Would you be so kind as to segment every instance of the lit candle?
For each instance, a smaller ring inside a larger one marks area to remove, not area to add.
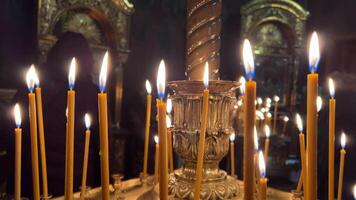
[[[316,101],[318,94],[318,74],[316,73],[319,61],[319,46],[317,32],[313,32],[310,44],[309,51],[309,68],[311,73],[307,77],[307,125],[306,123],[307,131],[307,160],[306,162],[308,166],[307,169],[307,188],[307,199],[317,199],[317,132],[317,108]]]
[[[232,133],[230,136],[230,156],[231,176],[234,177],[235,175],[235,149],[234,145],[235,147],[234,141],[235,143],[235,135],[236,137],[235,133]]]
[[[66,190],[65,195],[66,195],[65,199],[73,199],[73,186],[74,164],[74,136],[75,114],[75,94],[74,87],[75,83],[76,67],[76,60],[74,57],[71,62],[69,71],[68,80],[69,89],[67,93],[67,99],[68,117],[67,121],[68,125],[67,141],[66,146],[66,165],[67,163],[66,170],[66,187],[65,185]]]
[[[255,113],[256,108],[254,103],[256,98],[256,83],[253,79],[255,70],[254,67],[253,52],[249,40],[245,39],[243,46],[243,57],[244,65],[246,73],[248,80],[245,85],[244,108],[244,143],[243,167],[244,189],[244,200],[250,200],[254,199],[255,184],[254,177],[254,170],[255,172],[254,163],[254,137],[255,117]]]
[[[167,140],[168,154],[169,167],[169,171],[172,172],[174,171],[173,159],[173,155],[172,140],[172,134],[171,130],[172,124],[171,120],[170,115],[167,115],[166,118],[167,135]],[[169,104],[168,103],[168,98],[167,101],[167,109]]]
[[[255,126],[254,129],[254,146],[255,148],[254,161],[255,176],[256,176],[255,182],[258,184],[260,177],[259,164],[258,166],[259,160],[259,150],[258,152],[259,146],[259,140],[257,130]]]
[[[154,136],[155,145],[156,143],[155,148],[155,161],[154,174],[155,172],[154,177],[154,183],[156,184],[158,183],[159,173],[158,175],[159,171],[159,139],[157,135]]]
[[[345,133],[342,133],[341,138],[341,145],[342,149],[340,151],[340,160],[339,171],[338,188],[338,198],[336,199],[341,200],[342,198],[342,192],[343,184],[344,166],[346,151],[345,152],[346,141],[346,137]]]
[[[286,116],[285,115],[283,119],[284,123],[282,131],[282,134],[286,135],[284,134],[286,134],[286,130],[287,124],[289,120],[290,119]]]
[[[267,112],[266,117],[266,125],[271,126],[271,124],[272,114],[269,112]]]
[[[264,128],[266,138],[265,141],[264,155],[265,161],[267,164],[268,157],[269,147],[270,141],[269,136],[270,138],[270,129],[269,125],[265,125]]]
[[[278,96],[274,96],[273,98],[274,102],[274,115],[273,126],[272,133],[276,134],[277,117],[278,107],[278,103],[280,99]]]
[[[356,183],[353,188],[353,194],[354,200],[356,200]]]
[[[29,102],[29,110],[30,126],[31,148],[32,173],[33,191],[33,198],[37,200],[40,199],[40,190],[39,177],[38,154],[37,133],[37,125],[36,106],[36,102],[35,95],[33,92],[35,85],[35,70],[33,66],[31,66],[27,73],[26,78],[27,85],[29,90],[28,96]]]
[[[48,187],[47,174],[46,153],[45,142],[44,129],[43,116],[42,101],[42,97],[41,88],[39,85],[39,79],[37,74],[35,70],[35,90],[37,110],[38,124],[39,141],[40,145],[41,164],[42,180],[43,197],[48,199]],[[30,66],[35,68],[34,65]]]
[[[18,104],[16,104],[14,108],[14,115],[16,127],[14,132],[15,142],[15,171],[14,169],[15,174],[15,178],[14,183],[15,183],[14,188],[15,188],[14,197],[15,200],[20,200],[21,198],[21,153],[22,129],[20,128],[21,126],[21,115],[20,108]]]
[[[208,87],[209,83],[209,67],[207,62],[205,65],[204,75],[203,80],[205,89],[203,91],[202,107],[201,120],[201,128],[200,126],[198,149],[197,162],[196,179],[195,183],[194,200],[199,200],[200,198],[201,189],[201,185],[203,173],[203,164],[204,160],[205,144],[205,139],[208,113],[209,93]]]
[[[146,177],[147,175],[147,165],[148,157],[149,141],[150,127],[151,109],[151,105],[152,97],[151,92],[152,90],[150,82],[147,79],[146,81],[146,89],[147,93],[146,102],[146,115],[145,134],[145,138],[144,149],[144,153],[143,172],[143,176]]]
[[[323,105],[323,101],[321,97],[319,96],[318,95],[316,103],[317,107],[317,112],[321,112],[319,111],[321,110]]]
[[[161,200],[168,200],[168,166],[167,143],[167,138],[166,115],[166,105],[163,100],[165,93],[165,85],[166,79],[165,68],[165,64],[163,60],[160,63],[158,70],[157,81],[158,98],[157,100],[158,120],[158,124],[159,146],[160,147],[159,154],[159,191],[159,196]]]
[[[329,195],[328,193],[329,200],[334,200],[334,164],[335,138],[335,109],[336,105],[335,94],[335,89],[333,79],[329,78],[329,85],[330,97],[331,97],[329,101],[329,162],[328,187]]]
[[[100,155],[101,167],[101,179],[102,199],[105,200],[110,200],[109,187],[109,162],[108,129],[108,124],[107,101],[107,95],[105,91],[107,77],[108,63],[108,52],[106,52],[103,58],[101,69],[99,77],[99,87],[100,93],[98,94],[99,120],[99,129],[100,149],[101,157]]]
[[[260,176],[261,178],[259,180],[260,190],[261,200],[266,200],[267,198],[267,185],[268,179],[266,178],[266,174],[265,157],[264,159],[263,154],[261,150],[259,153],[259,166]]]
[[[82,177],[81,194],[84,199],[85,196],[86,187],[87,171],[88,162],[89,148],[90,140],[91,130],[90,132],[91,120],[90,116],[87,112],[84,117],[85,124],[86,128],[85,135],[85,142],[84,153],[83,166]]]
[[[304,189],[304,194],[306,191],[305,192],[306,184],[306,162],[305,139],[303,131],[303,123],[301,118],[299,114],[296,114],[296,121],[297,127],[299,131],[299,140],[300,148],[301,166],[301,170],[300,183],[302,183],[303,184],[298,184],[297,191],[298,192],[302,191],[301,190],[301,186],[303,185]],[[305,197],[305,194],[304,195]]]

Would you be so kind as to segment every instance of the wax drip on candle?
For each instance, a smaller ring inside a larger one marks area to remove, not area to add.
[[[34,66],[35,65],[31,65],[31,66],[27,72],[26,77],[26,81],[29,91],[32,93],[34,89],[36,80],[34,79],[36,79],[35,75],[36,77],[35,73],[36,74]]]
[[[230,137],[229,135],[230,141],[230,142],[234,142],[235,141],[235,137],[236,137],[235,133],[231,133]]]
[[[158,94],[158,98],[162,100],[164,98],[165,90],[166,73],[165,70],[165,64],[164,60],[161,60],[160,64],[159,65],[157,79],[157,86]]]
[[[245,85],[246,81],[244,77],[242,75],[239,80],[240,86],[240,91],[241,95],[244,95],[245,93]]]
[[[316,101],[317,107],[317,112],[319,112],[322,108],[323,102],[321,97],[319,96],[318,96]]]
[[[17,128],[20,128],[21,124],[21,112],[20,107],[18,103],[16,103],[14,107],[14,115],[15,123]]]
[[[248,39],[245,39],[243,45],[243,58],[244,66],[246,74],[246,77],[250,80],[252,80],[253,79],[255,74],[255,70],[253,54],[251,45]]]
[[[72,90],[73,89],[75,84],[76,68],[76,59],[74,58],[72,58],[70,65],[70,67],[68,77],[68,85],[70,90]]]
[[[346,134],[343,132],[342,132],[340,140],[341,145],[342,149],[345,149],[347,139],[346,138]]]
[[[205,90],[206,89],[207,89],[209,85],[209,65],[207,61],[205,64],[204,75],[203,79],[204,83]]]
[[[146,80],[145,84],[147,93],[150,95],[152,91],[152,88],[150,83],[149,80]]]
[[[172,101],[170,98],[167,98],[166,107],[167,113],[170,114],[171,114],[173,106]]]
[[[108,51],[106,51],[106,53],[104,55],[101,68],[99,78],[99,88],[100,92],[104,92],[105,90],[107,77],[108,63]]]
[[[296,116],[296,121],[297,127],[300,133],[304,132],[303,131],[303,124],[301,116],[297,113]]]
[[[84,117],[85,125],[87,130],[89,130],[91,125],[91,118],[89,114],[87,112]]]
[[[265,178],[266,174],[266,169],[264,156],[262,151],[260,149],[259,153],[258,157],[259,156],[258,160],[259,158],[258,162],[260,171],[261,177]]]
[[[264,129],[266,137],[267,138],[271,137],[270,136],[270,128],[267,124],[266,126],[265,124]]]
[[[254,128],[254,142],[255,150],[258,151],[259,145],[258,136],[256,126]]]
[[[332,78],[329,78],[328,80],[329,86],[329,90],[331,98],[334,99],[335,97],[335,89],[334,82]]]
[[[309,47],[309,69],[311,73],[315,73],[317,70],[320,58],[319,41],[317,33],[314,31],[312,34]]]
[[[154,140],[157,145],[159,142],[159,138],[156,134],[154,137]]]

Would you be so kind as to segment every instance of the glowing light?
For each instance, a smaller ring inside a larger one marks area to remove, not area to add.
[[[257,151],[259,147],[259,144],[257,130],[255,126],[254,128],[254,140],[255,150]]]
[[[159,65],[157,77],[157,86],[159,100],[160,99],[162,100],[164,98],[165,90],[166,74],[165,69],[165,65],[164,60],[161,60],[160,64]]]
[[[309,69],[311,73],[315,73],[317,70],[318,65],[320,58],[319,42],[317,33],[314,31],[311,38],[309,48]]]
[[[297,127],[300,133],[304,132],[303,131],[303,122],[301,117],[297,112],[296,117],[296,121]]]
[[[285,121],[283,122],[288,122],[289,120],[288,116],[284,116],[283,120]]]
[[[243,103],[241,99],[237,101],[237,104],[239,107],[242,106]]]
[[[260,112],[261,111],[263,113],[267,112],[266,111],[266,109],[265,108],[261,108]]]
[[[22,122],[21,117],[21,113],[20,108],[18,103],[16,103],[14,107],[14,117],[16,126],[18,129],[21,125],[21,120]]]
[[[26,81],[29,91],[32,93],[34,89],[35,85],[36,78],[36,74],[35,70],[34,65],[31,65],[31,66],[27,72],[26,77]]]
[[[269,138],[270,136],[270,127],[267,125],[265,125],[264,129],[266,137]]]
[[[169,98],[167,98],[166,107],[167,112],[169,115],[172,111],[173,107],[172,100]]]
[[[77,64],[76,63],[76,59],[74,58],[72,58],[70,65],[68,77],[68,81],[69,89],[71,90],[73,89],[75,84],[76,68]]]
[[[169,128],[172,126],[172,122],[170,116],[168,115],[166,115],[166,127]]]
[[[156,134],[154,137],[154,140],[157,145],[159,142],[159,138]]]
[[[254,61],[252,49],[251,45],[248,39],[245,39],[243,45],[243,59],[245,71],[246,73],[246,77],[250,80],[252,80],[254,77],[255,70],[254,67]]]
[[[152,90],[151,84],[150,84],[149,80],[146,80],[145,84],[147,93],[150,94],[151,94]]]
[[[345,149],[346,144],[347,140],[346,135],[344,132],[342,132],[340,140],[341,145],[342,149]]]
[[[236,137],[235,133],[232,133],[229,137],[231,142],[234,142],[235,141],[235,137]]]
[[[267,114],[267,118],[271,118],[272,116],[272,115],[269,111]]]
[[[245,85],[246,81],[244,77],[242,75],[239,80],[240,86],[240,91],[241,95],[244,95],[245,93]]]
[[[99,76],[99,88],[100,92],[104,92],[106,85],[107,78],[108,64],[108,51],[106,51],[106,53],[104,55],[102,62],[102,64]]]
[[[279,102],[280,99],[279,96],[275,95],[273,98],[273,99],[275,102]]]
[[[235,105],[234,106],[235,111],[237,108],[238,110],[238,105],[237,104]]]
[[[319,96],[318,95],[316,103],[317,105],[317,112],[318,112],[322,109],[323,103],[323,101],[321,97]]]
[[[40,83],[39,82],[39,78],[37,74],[36,68],[35,67],[33,63],[31,66],[32,68],[33,66],[34,72],[34,83],[36,87],[38,87]]]
[[[263,101],[261,97],[258,97],[257,100],[257,104],[260,105],[264,102]]]
[[[268,97],[265,99],[266,105],[273,103],[272,102],[271,98]]]
[[[264,118],[264,116],[262,112],[257,110],[256,113],[257,120],[258,119],[263,120]]]
[[[262,151],[259,151],[258,160],[259,166],[261,177],[265,178],[266,174],[266,168],[265,163],[264,156]]]
[[[356,200],[356,183],[353,188],[353,195],[355,200]]]
[[[333,99],[335,96],[335,89],[334,82],[332,78],[329,78],[328,82],[329,84],[329,89],[330,95]]]
[[[209,84],[209,65],[207,61],[205,64],[204,75],[203,80],[205,89],[207,89]]]
[[[84,117],[85,125],[87,129],[90,129],[91,123],[91,118],[89,114],[87,112]]]

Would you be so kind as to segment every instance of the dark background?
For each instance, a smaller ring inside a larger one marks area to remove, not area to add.
[[[167,80],[184,79],[185,55],[185,9],[186,5],[184,0],[133,0],[136,10],[132,17],[131,30],[131,52],[127,63],[124,67],[124,93],[122,126],[136,141],[137,148],[129,153],[127,162],[132,167],[128,172],[128,178],[139,172],[142,164],[134,159],[142,157],[142,148],[144,112],[144,80],[149,79],[155,84],[156,70],[160,59],[165,59],[168,73]],[[337,133],[344,129],[348,135],[348,142],[346,160],[344,192],[345,199],[351,199],[351,189],[356,180],[355,168],[356,164],[356,145],[354,141],[354,131],[356,127],[356,108],[355,104],[356,92],[356,2],[352,0],[318,0],[298,2],[311,13],[307,23],[307,30],[308,36],[315,29],[321,34],[322,59],[319,66],[320,76],[321,93],[327,100],[328,94],[326,83],[326,77],[331,74],[336,77],[337,119]],[[36,12],[37,4],[35,0],[2,0],[0,9],[0,88],[11,88],[15,89],[26,87],[24,81],[24,71],[29,65],[37,61],[36,38]],[[221,79],[234,80],[241,75],[242,69],[238,51],[240,43],[240,8],[246,1],[224,0],[222,17],[223,21],[222,32],[221,67],[220,71]],[[320,199],[326,199],[327,189],[327,119],[328,111],[326,105],[320,114],[319,177],[319,191]],[[299,88],[301,96],[300,105],[304,105],[306,65],[300,71],[300,77]],[[8,133],[1,132],[0,137],[0,150],[6,149]],[[7,160],[1,159],[0,175],[1,179],[6,179],[6,175],[2,169]],[[9,116],[3,113],[0,117],[2,121]],[[336,150],[340,146],[337,134],[336,143]],[[334,160],[338,163],[338,151]],[[299,110],[304,111],[304,106],[300,106]]]

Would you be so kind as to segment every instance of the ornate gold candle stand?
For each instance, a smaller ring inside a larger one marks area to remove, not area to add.
[[[235,91],[238,87],[238,83],[230,81],[224,81],[218,80],[209,82],[209,89],[210,93],[209,102],[209,109],[204,158],[202,187],[201,190],[201,198],[213,200],[228,199],[234,198],[240,195],[237,180],[235,177],[228,176],[224,170],[219,169],[219,163],[227,154],[229,150],[229,135],[234,131],[232,126],[233,120],[233,109],[236,102]],[[172,130],[173,136],[173,145],[174,151],[183,159],[183,164],[181,168],[176,170],[170,174],[169,181],[169,191],[171,195],[178,199],[193,199],[194,187],[196,172],[196,164],[198,151],[198,147],[202,98],[203,85],[203,81],[191,81],[186,80],[182,81],[174,81],[169,83],[169,87],[175,92],[172,96],[174,117]]]

